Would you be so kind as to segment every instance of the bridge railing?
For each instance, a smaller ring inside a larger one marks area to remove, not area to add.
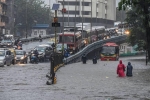
[[[126,35],[122,35],[120,36],[116,36],[108,39],[102,40],[97,41],[92,43],[93,44],[90,44],[81,50],[77,53],[73,55],[69,56],[69,57],[64,59],[64,64],[74,63],[82,60],[81,59],[81,58],[83,54],[87,55],[89,53],[94,50],[99,48],[102,47],[103,44],[109,42],[117,42],[115,43],[120,42],[126,40]]]

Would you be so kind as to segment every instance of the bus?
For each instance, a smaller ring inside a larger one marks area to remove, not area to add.
[[[64,44],[67,44],[67,47],[70,52],[70,53],[74,53],[80,50],[84,45],[83,41],[82,43],[82,39],[81,32],[80,31],[74,32],[71,31],[69,32],[70,31],[59,34],[59,38],[58,36],[59,40],[59,43],[63,43],[64,41]]]
[[[117,44],[113,42],[109,42],[104,44],[103,45],[100,51],[100,57],[101,61],[117,61],[119,58],[119,45],[117,45]]]

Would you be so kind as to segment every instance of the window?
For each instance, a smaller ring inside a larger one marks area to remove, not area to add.
[[[34,31],[34,35],[37,35],[37,31]]]
[[[82,6],[89,6],[91,4],[88,2],[83,2]]]
[[[40,35],[43,35],[43,31],[40,31]]]
[[[90,15],[90,12],[88,11],[82,11],[83,15]]]
[[[68,11],[65,13],[67,13],[75,15],[75,14],[78,15],[79,15],[79,11]]]

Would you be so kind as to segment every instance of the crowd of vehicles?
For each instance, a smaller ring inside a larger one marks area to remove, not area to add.
[[[113,28],[107,28],[106,30],[104,26],[93,26],[92,28],[88,27],[84,27],[84,28],[77,26],[79,27],[69,27],[65,28],[63,33],[59,33],[57,36],[56,40],[54,39],[56,38],[51,38],[50,41],[49,41],[44,44],[35,46],[32,50],[27,53],[23,50],[22,46],[19,46],[15,47],[16,43],[16,42],[14,39],[13,35],[5,35],[3,39],[1,40],[0,45],[0,54],[0,66],[15,64],[19,62],[20,63],[28,63],[28,60],[32,63],[44,62],[50,60],[50,58],[54,50],[59,53],[64,53],[64,57],[68,57],[73,54],[76,53],[82,49],[89,44],[99,40],[101,40],[109,38],[112,36],[117,35],[119,35],[119,29],[115,27]],[[100,59],[103,60],[118,60],[119,58],[119,46],[115,43],[107,43],[103,45],[101,50],[100,53]],[[38,53],[38,56],[35,54],[34,53],[35,49]],[[39,40],[39,42],[42,42],[42,40]],[[121,25],[119,24],[117,23],[117,25]],[[56,41],[56,45],[55,42],[55,40]]]

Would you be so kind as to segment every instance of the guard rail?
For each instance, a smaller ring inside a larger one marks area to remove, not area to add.
[[[126,37],[126,35],[123,35],[119,36],[115,36],[111,38],[103,40],[100,40],[92,43],[85,47],[77,53],[73,55],[69,56],[71,57],[66,58],[62,61],[64,61],[64,64],[75,63],[73,62],[81,61],[81,58],[83,54],[87,55],[89,53],[94,50],[99,48],[102,47],[103,44],[109,42],[120,42],[126,40],[127,35]]]

